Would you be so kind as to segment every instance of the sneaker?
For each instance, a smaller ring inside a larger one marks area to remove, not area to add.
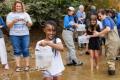
[[[29,71],[30,67],[28,66],[27,65],[24,69],[24,71]]]
[[[87,51],[87,52],[84,53],[87,55],[91,54]]]
[[[119,60],[120,62],[120,56],[118,56],[117,55],[116,60]]]
[[[9,69],[9,65],[7,63],[4,67],[5,70],[8,70]]]
[[[79,66],[83,65],[83,62],[82,63],[81,61],[77,63],[73,66]]]
[[[108,74],[111,75],[115,75],[115,70],[112,70],[108,69]]]
[[[66,66],[72,66],[76,64],[73,63],[67,63]]]
[[[108,67],[108,74],[111,75],[115,75],[115,68],[113,67]]]
[[[83,65],[83,62],[79,61],[80,62],[77,62],[73,60],[72,61],[74,64],[74,66],[78,66]]]
[[[16,72],[21,72],[22,70],[22,68],[20,67],[16,67],[16,71],[15,69]]]

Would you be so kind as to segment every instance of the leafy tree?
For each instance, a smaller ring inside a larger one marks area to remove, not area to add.
[[[85,5],[85,0],[23,0],[23,1],[27,6],[27,10],[29,14],[30,14],[33,19],[33,21],[39,25],[41,25],[42,22],[46,20],[53,19],[58,21],[61,20],[59,21],[63,20],[63,18],[66,13],[66,8],[69,6],[77,7],[81,4],[82,4],[83,1]]]
[[[10,7],[6,4],[4,3],[0,3],[0,16],[4,16],[10,12],[11,11]]]

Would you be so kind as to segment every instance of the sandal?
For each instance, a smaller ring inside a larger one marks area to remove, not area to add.
[[[24,69],[24,71],[29,71],[30,67],[28,66],[27,65]]]
[[[16,72],[21,72],[22,71],[21,67],[16,67],[16,71],[15,69]]]

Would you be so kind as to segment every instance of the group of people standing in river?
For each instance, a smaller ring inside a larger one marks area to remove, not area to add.
[[[91,7],[91,11],[89,16],[87,16],[84,10],[84,6],[80,4],[79,9],[75,14],[75,8],[73,7],[72,6],[67,8],[67,15],[65,15],[64,20],[64,28],[62,33],[62,37],[64,41],[67,48],[68,53],[67,54],[67,66],[79,66],[84,64],[84,62],[80,61],[76,55],[76,51],[74,43],[74,36],[73,38],[74,32],[75,32],[77,27],[80,27],[80,24],[85,24],[86,26],[86,30],[84,34],[84,35],[89,36],[88,50],[86,51],[90,53],[90,58],[91,68],[92,72],[95,66],[96,69],[99,69],[99,58],[101,43],[101,37],[104,37],[105,39],[105,46],[107,59],[108,69],[108,74],[113,75],[115,74],[115,69],[116,71],[115,64],[115,60],[118,52],[119,46],[119,34],[118,36],[119,29],[116,28],[120,25],[116,25],[117,23],[112,18],[113,16],[108,15],[108,12],[104,9],[99,9],[97,12],[95,6],[93,6]],[[29,58],[30,53],[29,52],[30,37],[28,28],[32,26],[32,24],[33,24],[29,14],[26,12],[23,4],[21,1],[16,1],[13,5],[12,10],[13,11],[9,13],[6,18],[6,25],[5,23],[1,17],[0,18],[0,54],[1,62],[4,68],[5,69],[9,69],[9,67],[7,57],[7,53],[4,40],[3,34],[1,28],[5,28],[8,27],[9,29],[10,40],[13,48],[15,59],[16,64],[16,68],[15,71],[18,72],[25,71],[29,71],[30,67]],[[46,47],[47,49],[51,49],[54,54],[54,59],[52,60],[52,64],[50,68],[48,70],[44,71],[43,70],[44,80],[58,80],[60,79],[60,75],[62,75],[62,71],[64,70],[64,67],[60,53],[60,51],[64,49],[62,42],[60,38],[56,37],[56,32],[57,26],[55,22],[50,20],[51,21],[46,21],[44,25],[44,29],[43,30],[45,34],[45,38],[44,39],[37,42],[36,47],[35,49],[38,50],[39,48],[39,46]],[[25,63],[24,67],[21,67],[21,55],[24,57]]]

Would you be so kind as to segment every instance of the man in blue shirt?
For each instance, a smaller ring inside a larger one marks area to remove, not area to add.
[[[67,46],[68,52],[68,61],[67,65],[72,65],[77,66],[83,64],[82,62],[78,60],[76,56],[76,52],[74,43],[73,38],[73,33],[75,28],[79,26],[77,25],[79,24],[75,23],[74,18],[74,13],[75,9],[73,7],[69,7],[68,10],[68,15],[65,15],[64,20],[64,29],[62,33],[62,36],[66,46]]]
[[[108,74],[110,75],[114,75],[115,73],[115,60],[117,53],[117,51],[119,46],[118,42],[119,44],[119,38],[117,30],[117,28],[114,22],[110,17],[106,16],[106,11],[104,9],[100,9],[98,12],[98,18],[103,21],[102,22],[104,29],[100,32],[94,32],[94,36],[105,36],[106,40],[106,44],[105,42],[106,48],[106,54],[107,58],[108,70]]]

